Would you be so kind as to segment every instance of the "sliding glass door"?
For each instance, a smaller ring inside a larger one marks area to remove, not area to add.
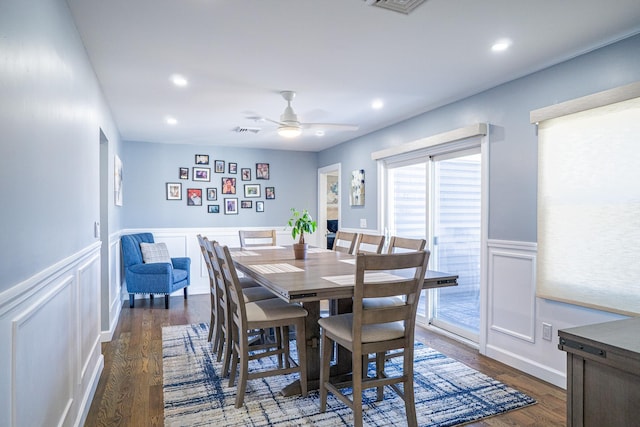
[[[387,234],[415,238],[426,238],[431,253],[428,269],[459,274],[458,287],[436,289],[422,295],[418,316],[420,322],[429,323],[476,342],[479,335],[480,310],[481,194],[481,156],[479,147],[436,156],[424,156],[387,163],[387,221]]]

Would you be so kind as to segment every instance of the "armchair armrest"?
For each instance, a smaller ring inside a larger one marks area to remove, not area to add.
[[[191,260],[189,257],[173,257],[175,258],[171,258],[172,262],[174,268],[188,271],[190,270],[190,266]]]
[[[139,264],[133,265],[128,268],[129,271],[136,274],[170,274],[173,267],[171,263],[151,263],[149,264]]]

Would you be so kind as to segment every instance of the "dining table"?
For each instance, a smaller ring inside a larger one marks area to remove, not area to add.
[[[303,362],[306,366],[308,390],[318,389],[320,374],[320,328],[318,322],[321,316],[320,301],[329,300],[330,314],[351,313],[354,290],[356,256],[342,252],[316,247],[308,247],[306,259],[295,259],[292,246],[255,246],[243,248],[229,248],[236,269],[271,291],[278,297],[290,303],[300,303],[308,312],[305,328],[307,360]],[[423,289],[457,286],[458,275],[430,270],[426,270]],[[332,376],[349,374],[351,363],[350,355],[346,350],[339,348],[336,352],[336,362],[331,371]],[[299,381],[295,381],[282,390],[282,394],[286,396],[300,393]]]

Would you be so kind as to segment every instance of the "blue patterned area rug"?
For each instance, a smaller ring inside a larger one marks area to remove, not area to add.
[[[162,331],[163,345],[163,381],[165,426],[339,426],[352,424],[352,411],[329,393],[327,413],[320,413],[318,392],[310,392],[307,397],[283,397],[277,392],[297,378],[295,374],[248,381],[244,407],[238,409],[234,408],[236,387],[228,387],[228,379],[220,379],[221,365],[211,351],[211,344],[207,342],[208,324],[164,327]],[[534,399],[417,342],[415,351],[414,380],[416,408],[419,426],[452,426],[478,420],[536,403]],[[393,391],[385,389],[384,401],[375,402],[375,389],[368,390],[363,403],[364,426],[406,426],[404,403]],[[387,371],[402,370],[400,357],[387,363]]]

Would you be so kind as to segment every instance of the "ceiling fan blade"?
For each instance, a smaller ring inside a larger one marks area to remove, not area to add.
[[[274,120],[264,116],[260,115],[248,115],[245,117],[247,120],[251,120],[257,122],[270,122],[279,125],[284,125],[282,122]]]
[[[354,131],[359,129],[359,125],[348,124],[326,123],[301,123],[300,126],[306,129],[329,130]]]

